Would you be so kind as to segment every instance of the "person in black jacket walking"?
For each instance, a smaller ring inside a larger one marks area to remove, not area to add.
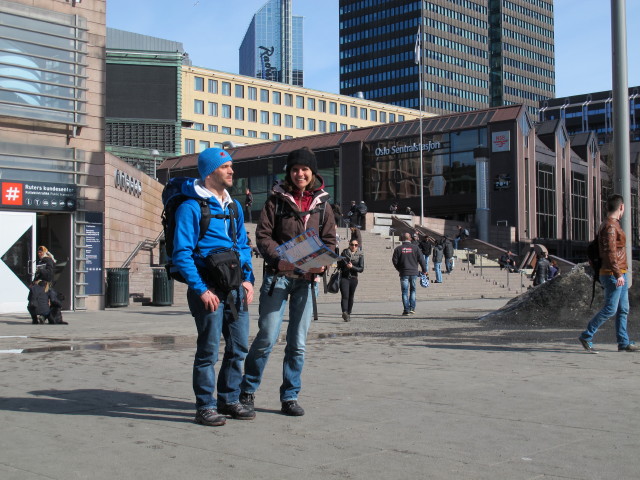
[[[445,266],[447,274],[450,274],[453,269],[454,263],[453,258],[454,254],[454,250],[453,245],[450,239],[445,236],[443,240],[443,251],[445,262]]]
[[[364,269],[364,254],[358,249],[359,245],[357,240],[352,239],[349,244],[349,248],[343,250],[341,254],[342,258],[338,263],[341,273],[340,289],[341,295],[342,318],[346,322],[350,321],[350,317],[354,301],[354,297],[358,282],[358,273],[362,273]]]
[[[399,273],[400,277],[403,307],[403,315],[415,314],[416,302],[416,283],[419,272],[418,267],[426,274],[426,269],[424,257],[417,245],[411,243],[411,234],[403,233],[403,242],[393,251],[392,262],[394,266]]]

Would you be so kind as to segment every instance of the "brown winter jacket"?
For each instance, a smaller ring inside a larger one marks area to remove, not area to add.
[[[602,259],[602,266],[599,273],[601,275],[614,275],[617,279],[627,272],[628,267],[626,251],[626,236],[618,220],[608,218],[603,221],[600,227],[598,236],[599,244],[599,252]]]
[[[280,259],[276,251],[276,247],[301,234],[309,228],[314,228],[318,233],[321,240],[331,251],[335,251],[336,241],[336,231],[335,220],[331,207],[327,202],[330,194],[323,190],[324,185],[321,178],[317,176],[316,184],[310,206],[307,211],[312,211],[320,206],[319,211],[308,214],[301,218],[291,211],[299,212],[301,211],[291,194],[286,192],[280,185],[276,185],[273,190],[273,194],[268,198],[262,210],[255,234],[257,247],[271,271],[276,270]],[[319,230],[321,215],[324,221],[322,231]],[[321,207],[321,203],[327,204]]]

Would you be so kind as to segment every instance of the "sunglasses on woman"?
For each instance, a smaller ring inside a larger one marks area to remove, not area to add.
[[[350,246],[358,246],[358,243],[350,243]]]

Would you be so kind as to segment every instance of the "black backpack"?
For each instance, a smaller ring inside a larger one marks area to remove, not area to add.
[[[174,279],[182,283],[187,283],[184,278],[175,267],[172,262],[172,258],[174,246],[175,222],[175,213],[179,206],[186,200],[191,199],[197,201],[200,206],[201,211],[198,241],[202,239],[206,233],[210,223],[211,218],[224,219],[231,219],[232,242],[236,243],[236,230],[235,219],[238,215],[237,206],[236,202],[232,201],[229,205],[229,215],[219,214],[211,215],[210,207],[208,203],[205,199],[190,197],[182,193],[182,187],[185,183],[194,181],[194,179],[185,177],[172,177],[162,191],[162,200],[164,208],[161,216],[165,242],[165,246],[167,257],[167,262],[165,266],[169,278]]]
[[[597,233],[594,240],[589,243],[587,247],[587,255],[588,261],[590,265],[593,270],[593,277],[592,292],[591,305],[593,302],[595,294],[595,285],[600,282],[599,275],[600,268],[602,267],[602,259],[600,255],[599,248],[599,236]]]

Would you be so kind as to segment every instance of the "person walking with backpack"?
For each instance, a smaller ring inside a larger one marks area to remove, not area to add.
[[[278,339],[288,301],[289,311],[283,367],[283,379],[280,389],[281,413],[291,416],[304,416],[304,409],[298,404],[298,397],[301,390],[301,377],[305,358],[306,340],[312,317],[317,289],[316,275],[323,272],[325,267],[313,269],[306,273],[296,270],[294,265],[280,258],[276,250],[278,246],[298,236],[310,228],[314,228],[325,245],[332,251],[336,245],[336,229],[334,216],[328,203],[329,195],[324,189],[323,179],[318,175],[317,164],[314,153],[306,147],[288,153],[285,178],[275,186],[262,211],[256,229],[256,243],[265,261],[265,271],[260,291],[259,330],[251,346],[245,362],[245,371],[242,383],[240,401],[253,412],[256,392],[260,386],[263,374],[271,352]]]
[[[245,408],[239,401],[242,367],[248,348],[249,317],[246,305],[252,302],[254,277],[252,271],[251,250],[248,244],[242,211],[238,203],[231,199],[228,191],[233,181],[232,157],[225,151],[217,148],[210,148],[201,152],[198,158],[199,179],[189,179],[181,186],[182,194],[187,197],[175,210],[175,229],[171,259],[175,268],[188,285],[187,297],[190,311],[195,320],[198,333],[193,369],[193,387],[196,399],[195,423],[208,426],[220,426],[226,424],[226,415],[236,419],[249,420],[255,417],[255,413]],[[221,255],[236,259],[226,266],[237,274],[234,282],[228,282],[233,288],[229,292],[223,291],[219,285],[220,275],[213,269]],[[217,361],[221,334],[225,340],[224,354],[217,381],[217,398],[213,395],[216,386],[215,365]],[[200,231],[203,212],[207,205],[211,215],[205,232]]]
[[[592,340],[600,326],[615,314],[616,318],[615,323],[618,351],[636,352],[638,348],[634,342],[630,341],[627,330],[627,319],[629,311],[629,303],[627,278],[628,264],[626,252],[626,235],[619,222],[625,211],[623,197],[617,193],[609,197],[606,202],[607,218],[603,221],[598,230],[598,249],[602,264],[598,272],[593,273],[598,276],[604,291],[604,306],[591,320],[578,339],[585,350],[591,353],[599,353],[594,348]]]

